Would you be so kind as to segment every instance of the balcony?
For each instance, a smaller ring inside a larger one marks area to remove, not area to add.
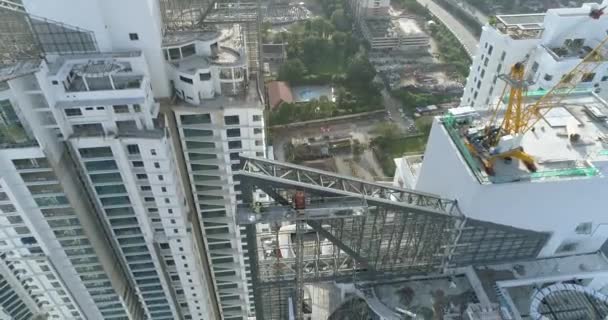
[[[143,76],[137,75],[124,76],[122,75],[108,75],[110,76],[96,77],[98,78],[77,77],[72,81],[66,92],[100,91],[119,90],[140,89],[143,81]]]
[[[66,100],[97,99],[120,98],[145,97],[148,89],[147,80],[143,75],[133,73],[131,69],[130,65],[110,60],[102,60],[100,61],[89,61],[88,63],[76,64],[71,67],[65,88]]]

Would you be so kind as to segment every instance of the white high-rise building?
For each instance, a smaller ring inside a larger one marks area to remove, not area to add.
[[[461,101],[461,106],[471,106],[477,109],[484,109],[499,97],[504,87],[504,81],[498,78],[500,74],[508,74],[512,65],[518,62],[525,62],[526,70],[526,78],[529,82],[528,95],[538,97],[558,83],[560,79],[578,64],[586,54],[594,48],[605,38],[608,27],[608,17],[602,16],[598,19],[594,19],[589,16],[591,10],[606,6],[595,4],[585,4],[579,8],[568,8],[550,9],[544,14],[529,14],[497,15],[495,25],[484,25],[477,52],[474,57]],[[608,63],[604,61],[594,74],[590,74],[577,86],[581,90],[598,92],[603,96],[608,87]]]
[[[529,131],[522,136],[520,147],[533,157],[537,169],[533,173],[518,159],[498,159],[494,165],[494,172],[489,174],[477,157],[467,148],[464,136],[481,128],[488,123],[491,116],[470,112],[471,108],[455,108],[449,115],[435,119],[423,159],[411,156],[397,162],[398,168],[395,183],[424,192],[440,194],[458,201],[459,208],[469,217],[537,232],[547,233],[549,238],[538,253],[539,257],[557,256],[596,252],[608,241],[608,225],[606,224],[603,193],[607,186],[608,152],[605,142],[607,127],[608,103],[593,92],[568,98],[563,103],[555,107]]]
[[[177,97],[182,101],[167,107],[168,125],[175,140],[176,149],[182,150],[178,156],[185,165],[185,183],[189,184],[190,201],[198,214],[194,221],[205,239],[205,250],[220,315],[225,319],[241,319],[254,315],[251,271],[248,266],[247,247],[235,218],[236,204],[240,200],[239,181],[233,180],[232,171],[239,167],[239,154],[261,157],[265,156],[265,145],[263,109],[255,83],[249,80],[247,60],[243,47],[238,40],[241,30],[236,26],[219,32],[176,33],[165,37],[163,49],[167,62],[167,67]]]
[[[0,69],[0,289],[0,315],[18,319],[45,317],[63,319],[245,319],[255,314],[246,244],[233,217],[240,192],[231,172],[237,167],[239,153],[255,156],[265,156],[263,110],[256,84],[250,78],[244,31],[237,25],[221,30],[169,32],[164,28],[158,1],[140,0],[130,2],[98,0],[40,2],[27,0],[15,5],[17,26],[32,27],[33,47],[42,48],[43,56],[25,55],[28,50],[9,52],[22,60]],[[31,14],[27,24],[19,20],[23,13]],[[182,102],[166,99],[173,96]]]

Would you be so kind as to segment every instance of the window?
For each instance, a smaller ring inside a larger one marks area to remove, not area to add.
[[[501,61],[505,61],[504,60],[506,56],[506,51],[503,51],[501,55]]]
[[[133,161],[132,163],[133,167],[144,167],[144,165],[143,161]]]
[[[108,157],[112,157],[112,152],[110,147],[95,147],[91,148],[83,148],[79,149],[79,152],[82,158],[89,158]]]
[[[151,186],[142,186],[140,187],[141,191],[151,191]]]
[[[82,114],[81,109],[79,108],[69,108],[64,110],[65,114],[69,117],[74,116],[81,116]]]
[[[161,191],[163,192],[167,192],[167,188],[165,187],[161,187]]]
[[[200,73],[199,76],[200,76],[200,80],[203,81],[207,81],[211,79],[211,74],[209,73]]]
[[[229,137],[240,137],[241,135],[240,129],[239,128],[235,128],[233,129],[228,129],[226,130],[228,138]]]
[[[114,105],[113,108],[114,112],[117,113],[129,113],[129,110],[127,105]]]
[[[141,112],[141,106],[138,104],[134,104],[133,106],[134,112]]]
[[[194,44],[190,44],[181,48],[182,56],[183,58],[191,56],[195,54],[195,46]]]
[[[215,148],[215,144],[212,142],[200,142],[190,141],[186,141],[186,146],[187,148],[196,149],[200,149]]]
[[[258,122],[261,121],[261,115],[253,115],[253,120],[254,122]]]
[[[491,55],[493,51],[493,47],[491,44],[488,49],[488,55]]]
[[[185,129],[187,128],[183,129],[184,135],[187,137],[206,137],[213,136],[213,130],[209,130],[189,129]]]
[[[582,75],[581,82],[589,82],[593,81],[594,77],[595,77],[595,73],[586,73]]]
[[[144,197],[144,201],[147,202],[154,202],[154,197]]]
[[[578,234],[591,234],[592,228],[592,222],[584,222],[586,223],[581,223],[576,227],[575,232]]]
[[[262,152],[256,152],[256,157],[263,157],[264,155],[264,153]]]
[[[229,149],[238,149],[242,148],[242,142],[240,141],[229,141],[228,144]]]
[[[261,140],[255,140],[255,145],[257,146],[261,146],[263,145],[263,141]]]
[[[157,154],[155,149],[150,149],[151,155],[156,156]]]
[[[163,181],[164,179],[163,175],[158,175],[158,179],[159,181]]]
[[[553,78],[553,76],[549,74],[545,74],[544,76],[544,80],[547,81],[551,81]]]
[[[193,84],[193,80],[191,78],[183,77],[185,76],[181,76],[179,77],[181,81],[189,84]]]
[[[94,110],[94,108],[92,107],[86,107],[85,110],[90,111]]]
[[[608,80],[608,76],[603,76],[601,79],[602,82],[604,82]]]
[[[159,162],[154,162],[154,167],[156,168],[160,168],[160,166]]]
[[[129,33],[129,37],[131,41],[139,40],[138,34],[136,33]]]
[[[224,121],[226,125],[237,125],[240,123],[239,116],[235,115],[236,116],[226,116],[224,117]]]
[[[148,178],[147,175],[148,174],[137,174],[136,176],[138,180],[143,180]]]
[[[181,58],[180,53],[180,52],[179,48],[172,48],[168,50],[168,55],[170,60],[176,60]]]
[[[101,106],[100,106],[95,109],[99,110],[105,110],[105,107]]]
[[[489,59],[487,58],[485,58],[484,62],[484,66],[488,67],[487,66],[489,62]]]
[[[480,78],[483,78],[485,75],[485,69],[481,71]]]
[[[481,81],[480,80],[476,83],[478,84],[476,85],[478,89],[479,89],[481,85]]]
[[[254,128],[253,132],[255,133],[253,134],[260,134],[262,133],[262,129],[260,128]]]
[[[211,123],[211,121],[210,114],[194,114],[192,115],[182,115],[181,114],[180,119],[183,125],[196,124],[206,124]]]
[[[129,154],[134,155],[140,154],[140,149],[139,151],[138,145],[127,145],[127,149]]]
[[[534,62],[531,69],[534,74],[538,69],[539,67],[539,63],[538,62]]]

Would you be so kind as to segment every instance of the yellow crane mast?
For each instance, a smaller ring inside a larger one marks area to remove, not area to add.
[[[495,105],[490,108],[490,119],[481,132],[466,136],[466,144],[471,153],[479,159],[489,175],[494,175],[494,163],[499,159],[518,159],[524,163],[529,171],[535,172],[537,168],[533,157],[524,150],[521,145],[521,139],[526,132],[533,130],[535,125],[553,108],[557,106],[575,90],[580,82],[593,76],[596,70],[605,58],[604,47],[608,42],[607,36],[594,48],[568,73],[562,77],[558,83],[549,90],[539,99],[532,104],[526,105],[524,101],[528,85],[525,76],[525,69],[524,62],[520,62],[513,65],[508,75],[503,75],[499,78],[505,81],[505,86],[502,91],[500,98]],[[505,109],[500,107],[508,90],[509,94]],[[504,110],[502,118],[498,116]],[[496,122],[501,119],[500,125]]]

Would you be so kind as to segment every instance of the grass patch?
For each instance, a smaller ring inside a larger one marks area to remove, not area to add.
[[[408,153],[420,153],[424,152],[428,138],[428,135],[420,135],[422,136],[409,137],[405,137],[392,140],[386,140],[379,144],[375,144],[372,148],[380,164],[385,175],[389,177],[395,176],[394,175],[396,168],[394,161],[395,158],[398,158]]]
[[[472,61],[457,38],[441,23],[438,23],[430,27],[431,35],[436,41],[439,48],[439,58],[444,62],[453,65],[460,76],[464,78],[468,75],[470,65]]]

